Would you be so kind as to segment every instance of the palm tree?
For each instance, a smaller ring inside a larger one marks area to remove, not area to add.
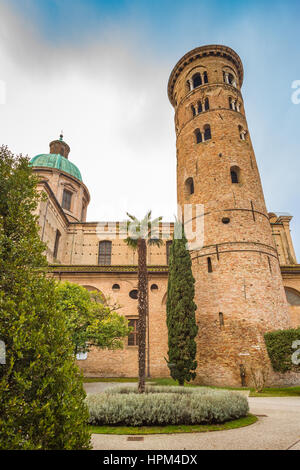
[[[139,374],[138,393],[145,393],[146,345],[146,319],[148,311],[148,284],[147,261],[147,245],[154,245],[159,246],[163,243],[159,236],[159,223],[163,217],[159,217],[151,221],[151,211],[149,211],[143,219],[139,220],[134,216],[127,214],[130,219],[127,223],[127,230],[128,236],[125,240],[128,246],[129,246],[138,252],[138,312],[139,316],[138,321],[138,362]]]

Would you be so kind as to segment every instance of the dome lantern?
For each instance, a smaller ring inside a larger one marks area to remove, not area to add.
[[[54,140],[51,142],[50,143],[50,154],[58,154],[67,159],[70,152],[70,148],[68,144],[63,140],[63,134],[61,130],[60,138],[58,140]]]

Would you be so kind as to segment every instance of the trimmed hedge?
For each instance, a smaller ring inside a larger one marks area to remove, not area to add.
[[[203,388],[197,389],[178,387],[146,387],[147,392],[139,395],[134,387],[118,387],[118,391],[114,388],[106,390],[104,393],[88,395],[86,399],[90,415],[89,423],[95,425],[127,425],[131,426],[181,424],[189,425],[194,424],[215,424],[233,420],[246,416],[249,410],[248,401],[246,396],[235,392]]]
[[[281,372],[293,371],[300,372],[300,365],[293,364],[292,359],[292,355],[297,350],[292,348],[293,341],[300,340],[300,328],[295,329],[281,330],[267,333],[264,336],[267,349],[269,357],[271,361],[274,371]]]

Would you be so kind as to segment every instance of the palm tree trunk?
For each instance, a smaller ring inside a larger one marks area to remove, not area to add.
[[[146,325],[148,289],[147,262],[146,264],[147,248],[145,239],[141,238],[138,241],[138,311],[139,315],[138,324],[138,354],[139,376],[138,393],[145,393],[145,383],[146,361]]]

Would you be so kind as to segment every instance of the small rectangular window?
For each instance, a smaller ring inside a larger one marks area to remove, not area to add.
[[[99,243],[99,247],[98,264],[101,265],[111,265],[112,241],[102,241]]]
[[[213,272],[211,259],[209,256],[207,259],[208,269],[208,273],[212,273]]]
[[[224,317],[222,312],[220,312],[219,315],[219,319],[220,327],[223,327],[224,325]]]
[[[62,208],[67,210],[70,211],[71,207],[72,192],[69,191],[65,189],[63,190],[62,207]]]
[[[128,336],[128,346],[135,346],[138,344],[137,337],[137,319],[131,319],[128,321],[128,325],[133,328],[133,330]]]

